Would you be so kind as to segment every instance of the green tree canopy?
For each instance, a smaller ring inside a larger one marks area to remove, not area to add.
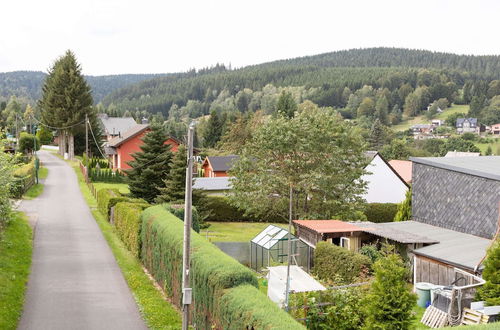
[[[298,107],[291,93],[283,91],[280,96],[277,103],[276,108],[278,114],[282,116],[287,118],[291,118],[294,117],[295,113],[296,112]]]
[[[164,179],[168,176],[170,169],[170,164],[172,156],[170,149],[170,145],[164,143],[168,138],[161,125],[151,125],[151,131],[144,136],[140,152],[137,152],[132,155],[134,159],[128,163],[132,169],[126,170],[128,182],[131,194],[135,197],[142,198],[151,204],[160,193],[160,188],[164,187]]]
[[[173,156],[172,161],[170,165],[170,170],[167,178],[163,180],[164,182],[164,187],[159,188],[160,194],[156,197],[156,202],[160,203],[169,202],[176,202],[184,200],[185,195],[186,175],[187,159],[186,148],[184,145],[180,145],[177,151]]]
[[[366,160],[364,154],[364,143],[359,131],[330,110],[317,108],[301,112],[291,119],[281,117],[273,118],[257,129],[252,138],[244,147],[238,162],[234,166],[231,174],[235,176],[231,197],[231,202],[248,213],[259,216],[272,214],[287,219],[290,185],[293,191],[294,218],[309,218],[326,219],[336,217],[347,219],[355,219],[362,207],[361,195],[365,188],[365,183],[360,180],[361,175],[365,173]]]

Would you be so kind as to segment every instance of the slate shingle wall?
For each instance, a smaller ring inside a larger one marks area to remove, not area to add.
[[[413,163],[413,192],[412,203],[413,219],[420,222],[482,237],[491,239],[496,232],[499,213],[500,191],[500,182],[492,180],[416,163]]]

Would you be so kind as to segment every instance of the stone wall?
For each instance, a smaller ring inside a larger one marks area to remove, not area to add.
[[[413,219],[420,222],[486,238],[491,239],[496,232],[499,214],[500,190],[500,182],[493,180],[439,168],[413,162],[413,180],[412,203]]]

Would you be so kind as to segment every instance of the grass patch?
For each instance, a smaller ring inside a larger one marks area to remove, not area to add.
[[[39,179],[46,179],[48,175],[48,168],[44,167],[41,167],[39,170]]]
[[[400,123],[391,127],[395,131],[406,131],[412,126],[416,124],[420,124],[431,123],[424,115],[421,115],[416,117],[412,117],[404,120]],[[453,114],[462,112],[467,114],[469,110],[469,105],[456,105],[454,104],[445,110],[441,113],[436,115],[435,119],[446,120],[449,116]]]
[[[129,184],[121,183],[108,183],[98,182],[94,183],[93,181],[93,184],[96,190],[98,191],[105,188],[110,189],[118,189],[121,194],[125,195],[130,193],[130,191],[128,185]]]
[[[22,212],[13,212],[13,218],[2,233],[0,233],[0,329],[16,329],[21,315],[24,302],[24,295],[29,274],[32,254],[32,230],[28,223],[27,217]]]
[[[97,209],[97,203],[90,192],[84,180],[77,162],[69,162],[77,175],[80,189],[95,219],[110,247],[139,307],[141,314],[145,320],[149,328],[154,329],[179,329],[181,326],[181,318],[179,312],[167,301],[163,298],[162,293],[155,288],[154,284],[144,272],[140,263],[126,248],[123,243],[118,237],[114,228]]]
[[[209,228],[200,230],[200,235],[213,242],[248,242],[252,239],[264,229],[271,224],[287,229],[287,224],[281,223],[247,222],[209,222],[210,226]]]
[[[426,309],[417,305],[414,306],[413,311],[415,314],[415,318],[413,322],[414,329],[418,330],[423,329],[429,329],[429,327],[425,325],[420,322]]]
[[[30,200],[35,198],[42,194],[44,188],[43,184],[39,183],[38,183],[29,188],[23,196],[23,200],[24,199]]]
[[[477,143],[476,141],[475,145],[480,149],[482,155],[485,155],[488,146],[491,146],[492,151],[492,155],[500,155],[500,138],[496,138],[493,143]],[[490,136],[486,136],[489,138],[490,138]]]

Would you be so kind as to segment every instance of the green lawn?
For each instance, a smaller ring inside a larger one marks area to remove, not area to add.
[[[149,328],[154,329],[181,329],[181,320],[180,313],[163,297],[162,293],[155,288],[154,283],[144,272],[139,260],[132,255],[126,248],[115,232],[114,226],[109,223],[97,209],[97,203],[83,179],[78,163],[74,162],[70,162],[78,178],[80,189],[87,203],[91,209],[93,215],[103,234],[106,239],[129,286],[138,305],[140,311]]]
[[[110,183],[96,182],[98,183],[93,183],[94,186],[97,191],[98,191],[105,188],[112,189],[118,189],[121,194],[129,194],[130,192],[128,185],[129,184],[119,183]]]
[[[500,138],[495,138],[494,141],[494,143],[477,143],[476,141],[475,145],[480,149],[482,155],[484,155],[485,154],[488,147],[489,146],[491,146],[493,155],[500,155]]]
[[[402,122],[391,127],[395,131],[404,131],[408,129],[413,125],[418,124],[429,123],[430,121],[423,115],[414,117],[403,120]],[[434,117],[437,119],[446,120],[447,117],[453,114],[462,112],[467,113],[469,110],[469,105],[453,105]]]
[[[29,274],[32,254],[32,230],[28,223],[27,217],[22,212],[14,212],[13,218],[3,232],[0,232],[0,329],[16,329],[21,315],[24,303],[24,295]]]
[[[255,222],[209,222],[210,226],[209,228],[200,230],[200,235],[207,237],[211,242],[248,242],[271,223]],[[273,224],[286,229],[288,224],[281,223],[277,224]]]

